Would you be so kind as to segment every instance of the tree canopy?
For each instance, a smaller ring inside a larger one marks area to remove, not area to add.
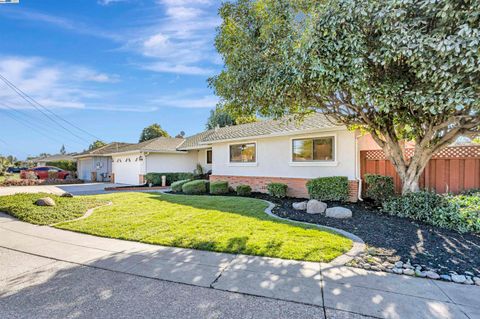
[[[143,129],[143,130],[140,137],[139,142],[143,142],[149,140],[159,137],[169,137],[169,135],[166,131],[162,129],[160,125],[156,123],[155,123],[151,125]]]
[[[472,0],[463,1],[451,0],[440,1],[360,0],[241,0],[223,4],[219,12],[223,20],[216,39],[216,46],[225,63],[224,71],[209,80],[224,106],[242,114],[259,114],[278,117],[287,114],[305,115],[311,112],[321,112],[350,128],[369,132],[391,161],[402,179],[404,190],[418,190],[418,178],[434,152],[449,144],[461,135],[470,136],[480,131],[480,2]],[[403,156],[402,143],[405,138],[416,143],[414,155],[409,161]]]
[[[217,107],[216,109],[210,111],[210,115],[207,121],[206,126],[207,129],[212,129],[216,127],[222,127],[236,125],[240,124],[251,123],[257,121],[257,116],[248,114],[243,116],[239,113],[234,113],[229,111],[224,108]]]
[[[90,151],[104,146],[108,144],[100,140],[97,140],[93,142],[89,145],[88,150]]]

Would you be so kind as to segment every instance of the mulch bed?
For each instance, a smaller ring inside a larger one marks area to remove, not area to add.
[[[439,273],[448,273],[448,271],[455,271],[461,273],[468,271],[472,272],[478,276],[480,272],[480,234],[461,234],[457,232],[428,225],[405,218],[390,216],[381,212],[368,202],[344,203],[326,202],[328,207],[341,206],[351,209],[353,214],[352,218],[346,219],[334,219],[319,215],[312,215],[292,208],[292,203],[303,200],[292,198],[279,199],[263,194],[254,194],[254,197],[268,200],[276,204],[272,212],[278,216],[294,220],[329,226],[345,230],[359,236],[368,245],[370,254],[382,260],[393,263],[398,260],[406,261],[410,259],[411,263],[421,265],[438,270]]]

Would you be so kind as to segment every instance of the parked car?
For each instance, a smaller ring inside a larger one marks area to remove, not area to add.
[[[6,171],[7,173],[11,173],[11,174],[15,173],[19,173],[23,170],[27,170],[29,168],[23,167],[8,167]]]
[[[20,176],[23,179],[27,178],[28,172],[33,172],[38,179],[48,179],[49,177],[49,172],[55,172],[57,176],[56,178],[61,179],[66,179],[70,174],[70,172],[56,167],[50,166],[44,166],[42,167],[37,167],[29,169],[23,170],[21,171]]]

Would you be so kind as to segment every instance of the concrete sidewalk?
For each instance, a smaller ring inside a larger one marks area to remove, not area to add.
[[[6,215],[0,215],[0,247],[48,259],[138,276],[144,278],[151,278],[219,290],[269,298],[323,308],[324,312],[338,310],[380,318],[480,318],[480,287],[461,285],[378,272],[372,272],[355,268],[318,263],[291,261],[278,259],[209,252],[186,249],[165,247],[97,237],[60,230],[44,226],[37,226],[18,221]],[[0,272],[7,271],[2,268]]]

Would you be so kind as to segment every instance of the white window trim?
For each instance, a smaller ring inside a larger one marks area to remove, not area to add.
[[[289,166],[309,167],[322,166],[338,166],[338,145],[337,141],[338,141],[336,133],[329,132],[324,134],[311,134],[307,135],[297,136],[290,138],[290,159]],[[293,140],[306,139],[324,138],[325,137],[333,137],[334,147],[334,161],[304,161],[302,162],[293,160]]]
[[[205,152],[205,164],[208,165],[213,165],[213,151],[210,147],[210,149],[206,149]],[[208,152],[209,150],[212,154],[212,159],[211,163],[208,163]]]
[[[241,141],[243,142],[229,143],[228,146],[228,161],[227,166],[234,167],[249,167],[258,166],[258,145],[257,141]],[[243,144],[254,144],[255,146],[255,162],[231,162],[230,160],[231,156],[230,151],[230,146],[233,145],[240,145]]]

